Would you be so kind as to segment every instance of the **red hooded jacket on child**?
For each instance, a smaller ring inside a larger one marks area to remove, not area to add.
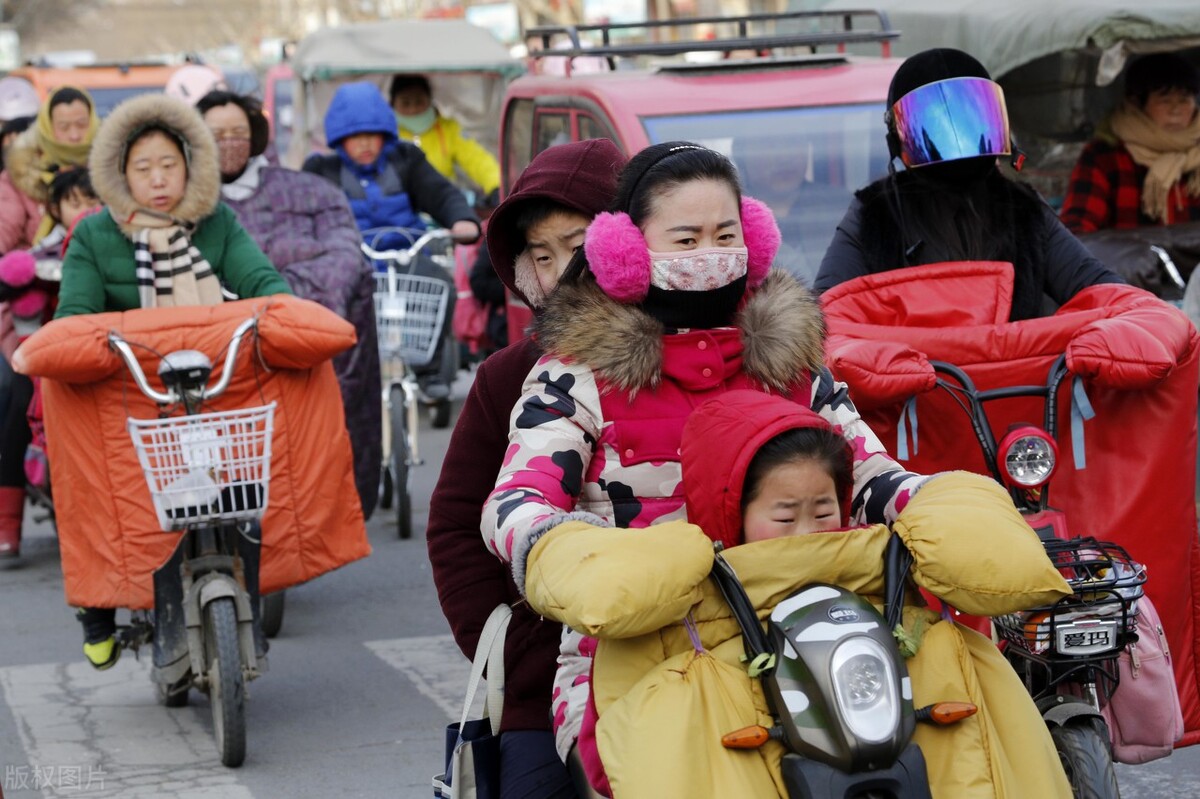
[[[727,548],[743,543],[742,519],[742,496],[746,473],[755,455],[767,442],[790,430],[808,428],[832,429],[841,434],[841,430],[810,409],[778,396],[750,390],[738,390],[729,392],[700,406],[692,413],[684,427],[681,450],[683,482],[689,521],[699,526],[710,539],[721,542]],[[842,527],[849,524],[850,486],[838,499]],[[853,458],[853,448],[846,442],[848,457]]]

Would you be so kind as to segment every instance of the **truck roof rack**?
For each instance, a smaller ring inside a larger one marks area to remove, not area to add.
[[[766,69],[784,69],[801,67],[838,66],[848,63],[847,58],[840,54],[803,54],[779,56],[744,58],[726,60],[689,62],[677,60],[651,63],[651,69],[659,73],[689,73],[696,74],[719,73],[742,71],[760,71]]]
[[[135,67],[176,66],[187,64],[202,64],[206,62],[196,53],[189,52],[176,55],[159,55],[119,60],[92,61],[84,63],[60,63],[44,55],[28,59],[24,62],[24,66],[55,69],[110,69],[115,68],[125,70]]]
[[[134,59],[118,61],[99,61],[77,64],[58,64],[44,57],[26,60],[24,66],[46,69],[82,70],[93,69],[117,69],[125,71],[135,67],[154,67],[161,66],[165,67],[176,65],[183,62],[171,62],[166,60],[152,59]]]
[[[762,53],[783,48],[808,48],[814,55],[821,46],[834,46],[843,54],[847,44],[878,43],[883,57],[890,56],[890,42],[899,37],[900,32],[892,29],[887,14],[879,10],[855,10],[790,12],[729,17],[698,17],[625,23],[566,26],[542,26],[528,29],[525,40],[540,39],[543,48],[530,53],[531,59],[566,57],[568,66],[574,57],[606,57],[615,69],[615,59],[621,57],[676,55],[689,52],[727,52],[746,50]],[[736,35],[724,38],[650,42],[613,43],[612,33],[642,29],[649,33],[671,31],[703,24],[736,26]],[[751,33],[750,26],[779,28],[779,23],[806,23],[817,30]],[[871,19],[877,21],[877,28],[855,29],[854,22],[860,19]],[[562,48],[551,47],[551,39],[566,36],[570,45]],[[600,43],[591,45],[592,38],[582,39],[581,34],[599,34]]]

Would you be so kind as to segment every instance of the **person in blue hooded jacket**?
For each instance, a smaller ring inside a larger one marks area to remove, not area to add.
[[[462,192],[430,165],[419,148],[398,138],[394,114],[378,87],[368,81],[341,85],[334,95],[324,119],[325,137],[333,153],[310,155],[302,169],[328,179],[346,193],[360,231],[384,227],[398,227],[422,231],[426,226],[422,212],[450,231],[458,242],[471,242],[480,238],[480,224]],[[441,358],[441,344],[427,365],[414,365],[424,394],[431,400],[445,399],[450,392],[438,370]],[[447,272],[425,258],[416,260],[412,273],[439,279],[450,285],[450,300],[440,341],[444,341],[453,316],[454,287]],[[372,242],[376,249],[394,249],[408,246],[411,242],[399,233],[382,237]]]

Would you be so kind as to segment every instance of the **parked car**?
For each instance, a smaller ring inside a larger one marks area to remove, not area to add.
[[[502,191],[506,191],[536,153],[558,143],[606,137],[630,155],[655,142],[689,139],[729,155],[740,170],[747,193],[767,202],[775,211],[786,241],[779,261],[809,283],[855,190],[886,173],[888,158],[882,119],[888,86],[901,60],[889,57],[891,41],[898,35],[877,12],[796,12],[735,18],[686,19],[645,23],[532,29],[528,36],[542,47],[532,53],[531,72],[508,85],[501,122]],[[647,36],[677,37],[698,28],[696,36],[684,40],[626,43],[635,30]],[[846,55],[845,46],[857,42],[878,45],[881,57]]]

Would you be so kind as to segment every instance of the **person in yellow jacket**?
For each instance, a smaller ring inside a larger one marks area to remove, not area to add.
[[[1001,487],[987,478],[966,473],[940,473],[922,486],[893,523],[846,530],[849,444],[820,417],[790,402],[758,392],[732,391],[699,407],[689,419],[682,438],[682,466],[689,518],[643,530],[605,530],[568,522],[545,535],[530,552],[526,583],[531,607],[599,640],[591,676],[595,738],[604,778],[588,780],[603,795],[624,799],[665,796],[714,797],[788,797],[779,768],[784,746],[774,740],[755,750],[725,750],[720,737],[745,726],[773,724],[760,680],[747,674],[739,625],[712,579],[713,541],[734,541],[724,553],[763,620],[782,599],[809,583],[839,584],[876,602],[882,594],[884,551],[890,537],[897,534],[913,554],[915,583],[974,613],[1007,613],[1064,596],[1070,590]],[[957,700],[976,704],[979,713],[947,728],[919,724],[913,738],[924,753],[934,799],[1069,798],[1072,794],[1048,730],[1016,674],[989,640],[914,603],[906,606],[903,618],[914,706]],[[798,432],[815,434],[816,441],[788,440]]]
[[[433,102],[430,83],[424,75],[398,74],[393,77],[389,97],[396,116],[399,136],[419,146],[432,166],[446,178],[453,180],[456,167],[481,189],[485,197],[497,191],[500,183],[500,173],[498,161],[478,142],[463,135],[460,123],[439,113]]]

